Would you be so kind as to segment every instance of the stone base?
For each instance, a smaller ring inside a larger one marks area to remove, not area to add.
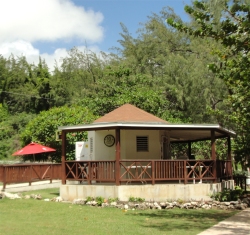
[[[71,184],[61,185],[60,190],[60,195],[62,199],[68,201],[72,201],[75,199],[83,199],[89,197],[95,198],[100,196],[106,198],[117,198],[121,201],[128,201],[130,197],[144,198],[147,201],[158,201],[175,200],[179,199],[184,201],[195,200],[197,201],[202,200],[211,200],[211,195],[222,191],[223,188],[234,189],[234,180],[230,180],[219,183],[212,183],[190,184],[157,184],[153,185],[149,184],[135,185],[120,185],[120,186],[104,184],[87,185],[81,184]]]

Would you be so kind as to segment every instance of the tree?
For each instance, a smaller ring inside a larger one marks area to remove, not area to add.
[[[30,113],[38,113],[43,110],[48,110],[53,104],[53,98],[50,93],[51,89],[50,80],[51,75],[45,62],[41,60],[37,66],[28,63],[25,57],[17,57],[11,56],[6,61],[4,65],[0,77],[2,74],[1,81],[2,86],[1,89],[1,103],[8,109],[9,113],[13,114],[25,112]],[[0,66],[4,64],[1,62]]]
[[[249,42],[250,36],[250,0],[235,0],[231,1],[227,0],[221,1],[210,1],[194,1],[192,6],[186,6],[185,11],[190,14],[197,24],[193,27],[177,22],[170,18],[166,21],[173,27],[182,32],[204,39],[210,38],[220,43],[223,47],[223,49],[214,51],[212,52],[217,55],[217,62],[208,64],[208,66],[219,78],[225,82],[228,92],[228,96],[226,101],[230,108],[230,118],[231,122],[238,132],[238,136],[235,140],[237,144],[235,145],[236,161],[241,162],[245,168],[245,163],[249,162],[250,150],[250,145],[248,141],[250,133],[249,121],[250,117],[250,85],[249,81],[250,73],[250,63],[249,56],[250,46]]]
[[[47,111],[42,111],[39,115],[27,124],[25,128],[21,134],[22,145],[24,146],[34,141],[51,147],[56,149],[56,152],[51,154],[52,161],[61,162],[61,142],[56,141],[56,137],[55,133],[58,129],[59,126],[75,125],[82,124],[87,124],[92,122],[97,118],[87,108],[80,106],[73,105],[69,107],[65,106],[52,108]],[[87,133],[67,133],[67,154],[66,159],[71,160],[75,159],[74,151],[75,149],[75,141],[80,141],[87,140]],[[44,155],[42,159],[43,161],[49,155]]]
[[[99,79],[103,78],[103,70],[109,62],[109,56],[104,53],[95,53],[87,49],[83,52],[76,48],[72,48],[72,49],[68,51],[68,55],[64,58],[61,58],[62,62],[61,66],[57,66],[54,71],[53,81],[52,86],[52,91],[54,96],[56,100],[56,104],[60,104],[60,101],[66,103],[76,103],[80,99],[84,98],[87,93],[91,93],[93,88]]]
[[[169,112],[167,107],[168,103],[164,96],[164,92],[165,91],[154,85],[154,80],[150,77],[140,74],[133,74],[130,69],[122,66],[117,67],[113,66],[108,66],[104,72],[105,76],[97,82],[96,86],[93,92],[82,99],[79,103],[80,104],[87,107],[93,111],[97,116],[102,116],[120,106],[126,103],[132,104],[140,108],[157,116],[161,117],[165,119],[172,118]]]
[[[208,52],[210,47],[217,48],[219,45],[211,40],[204,41],[199,38],[195,38],[184,33],[174,30],[167,25],[165,21],[166,17],[173,17],[178,21],[182,22],[180,18],[169,8],[163,8],[160,14],[152,14],[138,31],[138,38],[133,38],[126,27],[122,25],[122,39],[119,41],[122,47],[120,51],[123,58],[123,63],[130,69],[133,74],[141,74],[151,80],[155,87],[164,92],[168,110],[171,116],[184,122],[195,123],[204,123],[219,122],[216,116],[208,113],[207,109],[213,109],[226,110],[225,105],[222,101],[227,94],[227,92],[224,82],[217,78],[212,72],[207,69],[206,64],[215,61],[215,56]]]
[[[12,155],[15,151],[21,147],[20,142],[20,134],[23,130],[29,121],[34,120],[32,119],[36,116],[34,114],[20,113],[17,115],[9,115],[7,111],[4,107],[1,107],[0,110],[1,115],[0,122],[0,130],[1,128],[0,136],[0,158],[1,160],[8,159],[13,159]],[[16,156],[15,159],[17,159]]]

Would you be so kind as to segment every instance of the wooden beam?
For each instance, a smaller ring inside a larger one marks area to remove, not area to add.
[[[228,162],[229,166],[231,170],[230,172],[233,172],[232,156],[231,149],[231,140],[230,136],[228,136],[227,141],[228,145],[228,149],[227,160],[230,160],[230,162]],[[233,174],[231,174],[231,181],[233,178]]]
[[[213,169],[214,180],[213,180],[215,184],[217,181],[217,173],[216,158],[216,152],[215,137],[215,132],[213,129],[211,132],[211,158],[214,162]]]
[[[121,160],[120,153],[120,129],[116,129],[116,154],[115,169],[115,181],[117,186],[121,185],[120,184],[120,158]]]
[[[213,129],[211,132],[211,158],[212,160],[216,160],[216,152],[215,137],[215,133]]]
[[[66,162],[65,164],[66,158],[66,132],[64,131],[62,131],[62,155],[61,159],[62,163],[62,184],[66,184],[66,168],[65,166]]]
[[[227,138],[228,148],[227,154],[228,152],[227,156],[227,159],[232,161],[231,148],[231,140],[230,136]]]

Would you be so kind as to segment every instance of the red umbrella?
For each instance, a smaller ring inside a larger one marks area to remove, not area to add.
[[[56,151],[57,150],[46,146],[40,145],[42,144],[34,143],[32,142],[16,152],[11,155],[15,156],[22,155],[26,155],[33,154],[34,160],[35,162],[35,154],[39,153],[43,153]]]

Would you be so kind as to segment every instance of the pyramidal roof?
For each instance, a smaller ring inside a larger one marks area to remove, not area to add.
[[[168,122],[153,115],[149,113],[130,104],[125,104],[103,116],[94,121],[94,123],[101,123],[120,122],[125,123],[129,122],[152,123],[161,123],[165,124],[168,123]]]

